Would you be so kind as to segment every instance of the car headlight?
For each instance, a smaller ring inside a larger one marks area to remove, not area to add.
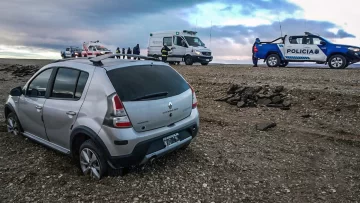
[[[195,54],[200,55],[201,55],[201,52],[197,51],[194,51]]]
[[[355,52],[359,52],[360,50],[359,48],[351,47],[348,48],[348,49]]]

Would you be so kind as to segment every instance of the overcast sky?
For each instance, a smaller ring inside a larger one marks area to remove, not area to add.
[[[134,0],[130,1],[116,0],[101,1],[97,0],[64,0],[60,1],[38,0],[34,1],[22,0],[3,0],[0,7],[0,57],[35,58],[60,58],[60,51],[67,46],[81,46],[84,41],[99,40],[114,52],[117,47],[133,47],[139,42],[141,49],[141,54],[146,55],[149,33],[154,31],[191,29],[199,32],[199,36],[206,45],[212,49],[216,62],[229,62],[227,63],[250,61],[251,57],[251,45],[257,36],[262,40],[270,40],[280,37],[279,19],[283,29],[283,34],[302,34],[306,31],[317,33],[337,43],[360,46],[360,29],[358,23],[358,12],[353,0],[344,0],[340,1],[330,0]],[[210,44],[210,29],[212,36]]]

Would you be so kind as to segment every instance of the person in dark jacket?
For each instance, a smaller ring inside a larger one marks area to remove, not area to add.
[[[133,49],[133,54],[138,55],[140,55],[140,51],[139,44],[137,44]],[[134,57],[135,61],[136,59],[140,60],[140,58],[138,57]]]
[[[116,54],[120,54],[121,53],[119,47],[117,47],[116,52]],[[116,58],[120,58],[118,55]]]
[[[128,47],[127,52],[127,54],[132,54],[130,47]],[[131,59],[131,57],[129,56],[127,56],[127,59]]]
[[[125,48],[122,48],[122,54],[125,54]],[[125,56],[123,56],[123,59],[125,59]]]
[[[254,46],[259,43],[260,43],[260,39],[258,38],[257,37],[252,47],[252,55],[253,67],[259,67],[257,66],[258,60],[258,59],[255,55],[257,51],[257,48]]]
[[[168,52],[171,50],[165,45],[164,45],[161,50],[162,57],[162,61],[165,62],[167,62]]]

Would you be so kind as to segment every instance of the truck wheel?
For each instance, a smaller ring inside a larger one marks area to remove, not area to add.
[[[272,54],[268,56],[266,60],[267,66],[270,67],[278,67],[280,64],[280,59],[278,55],[276,54]]]
[[[285,61],[281,63],[280,66],[281,67],[285,67],[290,63],[287,61]]]
[[[346,66],[348,62],[347,61],[345,57],[341,55],[334,55],[330,57],[329,62],[329,67],[333,69],[344,69]]]
[[[186,56],[185,59],[185,64],[188,65],[192,65],[193,63],[192,57],[190,56]]]

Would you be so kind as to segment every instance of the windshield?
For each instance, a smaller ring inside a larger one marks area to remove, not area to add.
[[[333,43],[331,41],[321,36],[320,39],[321,39],[327,43]]]
[[[196,47],[201,46],[205,46],[205,44],[197,37],[184,36],[184,37],[188,43],[190,47],[191,46]]]
[[[110,51],[108,49],[102,46],[96,45],[98,46],[95,46],[98,51]]]

